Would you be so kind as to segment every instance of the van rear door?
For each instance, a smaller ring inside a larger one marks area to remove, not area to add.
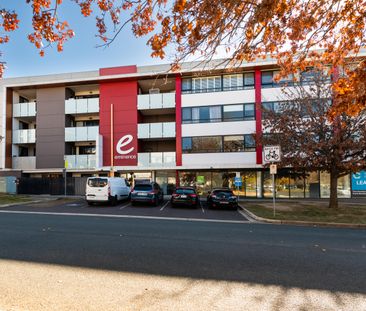
[[[86,191],[86,200],[89,201],[108,201],[109,197],[108,188],[108,178],[98,177],[94,177],[96,178],[90,178],[87,180]]]

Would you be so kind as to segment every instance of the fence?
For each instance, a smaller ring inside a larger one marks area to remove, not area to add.
[[[38,194],[61,195],[65,195],[65,182],[63,177],[59,178],[39,178],[23,177],[19,179],[18,190],[18,194]],[[85,188],[87,177],[68,177],[66,180],[67,184],[66,189],[66,195],[85,195]]]

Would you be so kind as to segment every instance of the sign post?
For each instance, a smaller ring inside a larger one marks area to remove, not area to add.
[[[235,176],[234,182],[238,192],[238,201],[239,203],[240,195],[240,188],[242,185],[242,180],[240,176],[240,172],[236,172],[236,178]]]
[[[264,146],[263,151],[263,158],[265,163],[271,163],[270,166],[270,173],[272,176],[272,182],[273,192],[272,190],[273,196],[273,213],[274,219],[276,216],[276,212],[275,199],[276,195],[275,180],[275,176],[277,173],[277,165],[273,163],[276,162],[280,162],[281,160],[281,150],[280,146]]]

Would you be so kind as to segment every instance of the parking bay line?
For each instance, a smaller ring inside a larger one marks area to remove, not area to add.
[[[129,204],[124,205],[119,208],[121,210],[125,208],[126,207],[130,206],[131,204],[131,202],[127,203]]]
[[[161,212],[169,203],[169,201],[167,201],[162,207],[160,210]]]
[[[203,213],[205,213],[205,212],[203,207],[200,201],[200,205]]]

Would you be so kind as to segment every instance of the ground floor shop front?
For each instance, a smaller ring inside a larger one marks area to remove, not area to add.
[[[262,169],[219,169],[215,170],[166,170],[144,171],[115,171],[114,175],[127,178],[132,186],[139,182],[145,182],[154,181],[160,184],[165,194],[171,194],[174,190],[176,186],[190,186],[195,187],[200,195],[206,196],[208,192],[215,188],[222,187],[229,187],[238,195],[242,198],[272,198],[273,188],[272,179],[268,170]],[[65,194],[64,188],[66,184],[67,189],[66,193],[70,195],[84,195],[86,178],[93,176],[108,176],[108,171],[100,172],[96,171],[84,172],[61,172],[54,172],[50,174],[44,172],[42,173],[24,174],[19,178],[18,193],[36,194],[47,193],[47,189],[44,185],[52,185],[50,194]],[[277,198],[291,199],[312,198],[328,198],[330,194],[330,179],[328,173],[318,171],[309,173],[303,172],[294,172],[287,169],[279,170],[275,178],[275,189]],[[338,179],[338,198],[349,198],[363,193],[359,191],[354,191],[357,185],[354,182],[355,175],[349,174]]]
[[[195,187],[200,195],[205,195],[214,188],[223,187],[229,187],[238,195],[242,197],[255,198],[272,198],[273,190],[272,178],[268,170],[238,169],[229,169],[227,170],[175,170],[136,172],[116,172],[117,175],[127,178],[132,184],[143,181],[150,180],[154,180],[162,186],[165,194],[171,194],[176,186],[190,186]],[[319,171],[310,173],[302,172],[299,173],[288,170],[280,170],[275,177],[276,198],[328,198],[330,194],[330,178],[328,173]],[[351,198],[351,176],[349,174],[338,179],[338,198]],[[238,176],[241,182],[238,182]]]

